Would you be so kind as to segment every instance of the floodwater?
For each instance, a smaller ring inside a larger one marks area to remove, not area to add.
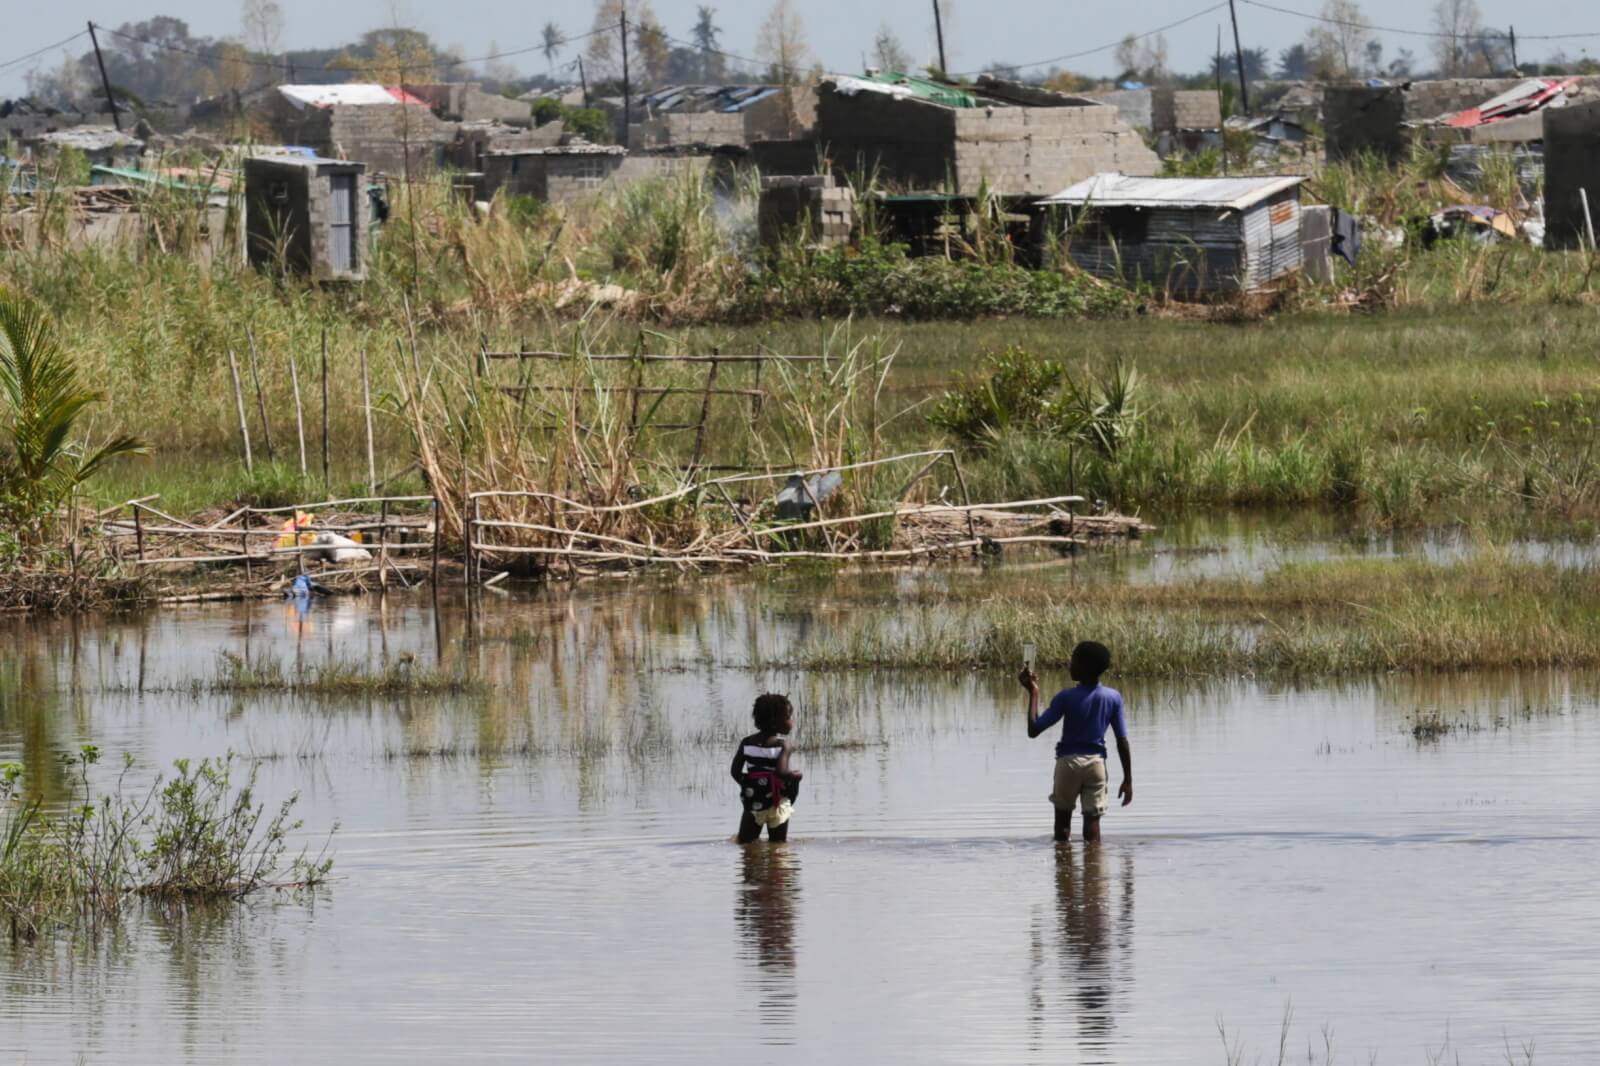
[[[487,596],[475,615],[422,598],[322,601],[303,616],[284,604],[167,610],[139,618],[15,622],[0,630],[0,759],[40,764],[83,743],[135,756],[145,776],[176,758],[235,752],[257,761],[264,798],[296,791],[314,849],[337,822],[335,882],[311,898],[133,918],[99,941],[0,949],[0,1062],[206,1063],[515,1061],[593,1063],[675,1062],[1228,1063],[1228,1050],[1273,1062],[1287,1011],[1290,1054],[1322,1061],[1326,1029],[1337,1061],[1423,1062],[1445,1045],[1464,1062],[1587,1062],[1600,1046],[1600,823],[1600,677],[1554,673],[1354,681],[1323,687],[1125,684],[1137,771],[1136,803],[1108,814],[1101,848],[1048,843],[1050,742],[1025,738],[1020,689],[1000,675],[764,672],[749,665],[829,624],[830,579],[789,575]],[[289,663],[415,661],[472,670],[492,683],[486,694],[445,699],[315,699],[191,692],[188,681],[215,677],[221,652]],[[739,812],[726,766],[754,695],[774,688],[795,699],[805,779],[787,847],[732,845]],[[1209,549],[1158,540],[1136,556],[1021,569],[1027,581],[1067,581],[1093,566],[1149,581],[1199,562],[1219,572],[1266,546],[1222,532]],[[952,568],[848,575],[851,592],[895,597],[922,581],[991,583],[997,572]],[[1433,742],[1413,740],[1407,718],[1438,709],[1463,727]],[[1292,552],[1391,551],[1393,545],[1326,545]]]

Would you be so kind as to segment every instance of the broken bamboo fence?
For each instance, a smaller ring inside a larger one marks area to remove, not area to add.
[[[441,552],[437,500],[433,495],[352,497],[277,507],[242,506],[209,522],[186,521],[152,506],[155,496],[126,501],[117,511],[127,510],[129,518],[114,518],[102,527],[109,538],[132,538],[134,545],[132,564],[142,566],[201,566],[209,564],[242,564],[248,581],[258,566],[268,567],[275,577],[280,564],[292,562],[297,573],[307,573],[306,562],[328,562],[338,551],[363,553],[365,566],[322,568],[317,579],[362,584],[361,577],[375,574],[379,586],[386,588],[391,580],[408,588],[423,574],[437,580]],[[391,557],[408,553],[428,553],[426,562],[413,562]],[[320,533],[345,538],[345,543],[317,541]],[[287,536],[293,544],[277,543]],[[277,521],[287,514],[288,523]]]
[[[534,556],[557,562],[635,566],[667,564],[681,568],[803,559],[862,561],[905,559],[961,551],[996,552],[1006,545],[1080,546],[1087,540],[1112,536],[1137,537],[1149,528],[1137,519],[1123,516],[1076,516],[1069,509],[1084,498],[1066,495],[993,503],[972,504],[955,451],[939,449],[813,469],[743,473],[690,482],[671,492],[626,503],[591,505],[539,490],[484,490],[468,494],[464,557],[469,584],[482,580],[484,558]],[[733,499],[729,487],[782,480],[803,490],[819,516],[827,499],[817,500],[808,478],[924,460],[896,494],[891,508],[797,521],[772,518]],[[677,545],[618,537],[603,531],[607,519],[715,493],[711,501],[729,509],[733,522]],[[947,461],[963,502],[905,503],[905,498],[923,478]],[[482,516],[485,502],[529,500],[545,509],[547,522]],[[864,525],[887,520],[891,524],[888,547],[869,547],[862,543]],[[796,533],[819,531],[826,542],[826,549],[792,547]],[[1048,507],[1044,513],[1023,510]]]

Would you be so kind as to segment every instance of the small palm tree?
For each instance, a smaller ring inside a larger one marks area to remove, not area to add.
[[[35,303],[0,289],[0,407],[0,507],[0,515],[25,543],[39,543],[62,504],[114,456],[145,453],[146,444],[133,436],[116,436],[92,452],[72,436],[74,425],[85,408],[104,398],[103,393],[79,387],[75,365],[59,346],[50,318]]]

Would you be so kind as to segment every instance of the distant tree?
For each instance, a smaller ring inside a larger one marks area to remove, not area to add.
[[[1383,71],[1383,57],[1384,47],[1381,40],[1375,37],[1367,42],[1364,51],[1365,65],[1367,70],[1377,73]]]
[[[1279,52],[1277,77],[1287,80],[1308,80],[1314,77],[1312,52],[1304,43],[1297,43]]]
[[[1270,75],[1270,54],[1265,47],[1242,50],[1242,57],[1247,80],[1252,81],[1267,80]],[[1226,79],[1237,79],[1239,62],[1233,54],[1224,54],[1222,76]],[[1205,77],[1212,77],[1212,72],[1208,71]]]
[[[1508,36],[1497,31],[1485,31],[1477,34],[1470,41],[1468,47],[1468,70],[1477,75],[1492,76],[1512,69],[1511,54]]]
[[[1023,81],[1024,73],[1021,67],[1008,61],[993,60],[985,67],[989,74],[996,78],[1011,81]],[[1069,71],[1061,71],[1057,69],[1051,71],[1041,81],[1047,83],[1050,77],[1062,75],[1074,78],[1078,76]]]
[[[588,51],[592,71],[591,78],[597,80],[609,77],[620,77],[622,72],[620,41],[620,27],[625,13],[630,32],[636,37],[630,44],[630,48],[637,48],[637,31],[641,25],[659,28],[661,24],[648,0],[596,0],[595,14]],[[637,75],[630,69],[630,76],[637,80]],[[630,55],[630,68],[634,57]]]
[[[700,59],[700,80],[705,83],[715,83],[725,79],[727,64],[719,46],[722,29],[715,24],[715,9],[705,5],[698,5],[696,21],[691,33],[691,39]]]
[[[1360,73],[1366,48],[1373,35],[1372,28],[1356,0],[1327,0],[1322,9],[1320,22],[1308,31],[1306,43],[1312,55],[1312,66],[1318,76],[1328,80],[1353,78]]]
[[[1119,71],[1119,79],[1137,76],[1139,51],[1137,37],[1130,33],[1119,42],[1114,51],[1114,61]]]
[[[887,22],[881,22],[874,38],[872,57],[874,65],[883,71],[909,71],[913,65],[913,61],[902,43]]]
[[[1043,87],[1056,92],[1067,93],[1077,93],[1085,91],[1093,87],[1095,83],[1094,79],[1088,77],[1069,70],[1056,70],[1043,80]]]
[[[553,21],[547,21],[544,25],[541,32],[541,52],[546,60],[550,75],[554,77],[554,58],[559,54],[566,44],[566,40],[559,26]]]
[[[353,77],[386,85],[437,81],[439,56],[429,35],[414,29],[394,27],[371,30],[365,33],[357,45],[345,50],[330,66],[350,72]]]
[[[92,54],[75,58],[63,50],[61,57],[61,64],[53,70],[30,70],[25,79],[27,94],[57,106],[62,106],[76,103],[85,99],[91,91],[90,73],[88,66],[92,61]]]
[[[1412,51],[1406,48],[1402,48],[1397,51],[1396,57],[1389,62],[1386,73],[1389,78],[1399,80],[1405,80],[1412,77],[1415,69],[1415,57]]]
[[[794,89],[803,82],[811,58],[802,20],[792,0],[775,0],[758,34],[756,50],[757,56],[768,63],[768,81],[783,86],[784,117],[791,134],[798,126],[794,100]]]
[[[1440,74],[1446,77],[1459,77],[1469,72],[1472,53],[1471,40],[1482,33],[1481,13],[1475,0],[1438,0],[1433,9],[1434,28],[1436,33],[1433,46]]]
[[[671,55],[671,46],[664,29],[651,12],[648,16],[641,16],[634,31],[634,43],[644,84],[651,86],[662,84],[666,79]]]
[[[241,21],[245,44],[263,56],[271,57],[277,54],[281,43],[285,22],[280,5],[274,0],[243,0],[241,7]]]
[[[1114,58],[1119,69],[1118,80],[1135,79],[1154,84],[1166,83],[1172,77],[1168,62],[1168,44],[1164,34],[1159,33],[1140,40],[1132,35],[1125,37],[1116,47]]]

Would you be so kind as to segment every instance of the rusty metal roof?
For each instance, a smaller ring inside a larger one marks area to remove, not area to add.
[[[1305,177],[1280,175],[1252,177],[1174,178],[1130,176],[1116,173],[1096,174],[1039,202],[1046,204],[1084,205],[1091,204],[1103,207],[1205,207],[1243,209],[1303,182]]]

